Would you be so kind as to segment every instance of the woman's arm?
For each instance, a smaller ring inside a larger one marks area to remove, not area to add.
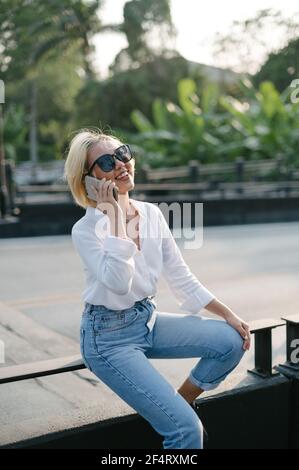
[[[200,283],[187,266],[177,245],[161,210],[158,207],[162,233],[163,269],[163,273],[168,283],[176,298],[181,302],[180,309],[188,311],[193,314],[197,313],[203,308],[221,317],[241,334],[244,339],[243,349],[250,349],[250,338],[249,325],[239,317],[228,307],[216,298],[216,296]]]
[[[185,261],[172,234],[161,210],[158,208],[159,223],[161,228],[162,242],[163,268],[162,272],[169,286],[177,300],[179,301],[180,309],[191,313],[196,314],[212,300],[216,296],[211,292],[202,284],[199,281],[191,271]]]
[[[136,245],[132,240],[118,237],[111,235],[107,235],[102,241],[98,238],[93,228],[84,227],[84,230],[73,227],[72,234],[72,239],[74,246],[90,274],[98,281],[102,283],[106,288],[119,295],[125,295],[130,291],[135,270],[134,255],[137,249]]]

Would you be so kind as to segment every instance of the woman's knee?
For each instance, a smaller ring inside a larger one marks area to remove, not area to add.
[[[238,358],[240,360],[245,352],[243,348],[244,340],[238,331],[228,324],[227,325],[227,332],[225,340],[226,344],[226,354],[224,354],[225,358],[227,356],[235,356],[237,360]]]

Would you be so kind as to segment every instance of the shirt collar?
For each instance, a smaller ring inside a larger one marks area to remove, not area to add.
[[[129,199],[133,207],[135,207],[139,213],[140,217],[144,217],[145,213],[144,202],[130,198],[131,199]],[[103,212],[96,208],[89,206],[86,209],[86,216],[91,217],[98,217],[105,216],[105,214],[103,214]]]

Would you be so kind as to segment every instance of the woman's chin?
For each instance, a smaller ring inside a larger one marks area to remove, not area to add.
[[[123,181],[116,181],[117,189],[118,187],[119,194],[125,193],[133,189],[134,189],[135,185],[134,181],[131,177],[127,179],[129,180]]]

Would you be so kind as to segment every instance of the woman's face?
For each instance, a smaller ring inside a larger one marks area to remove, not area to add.
[[[134,177],[135,161],[133,157],[129,162],[125,163],[115,158],[115,165],[114,169],[110,172],[106,172],[102,171],[100,167],[96,164],[93,169],[91,175],[99,179],[105,178],[108,180],[114,181],[118,188],[120,194],[123,194],[133,189],[134,187]],[[87,158],[87,165],[89,169],[94,161],[100,156],[106,154],[113,154],[114,152],[122,143],[110,139],[98,143],[92,146],[88,153]],[[121,179],[116,178],[125,170],[128,172],[128,177]]]

